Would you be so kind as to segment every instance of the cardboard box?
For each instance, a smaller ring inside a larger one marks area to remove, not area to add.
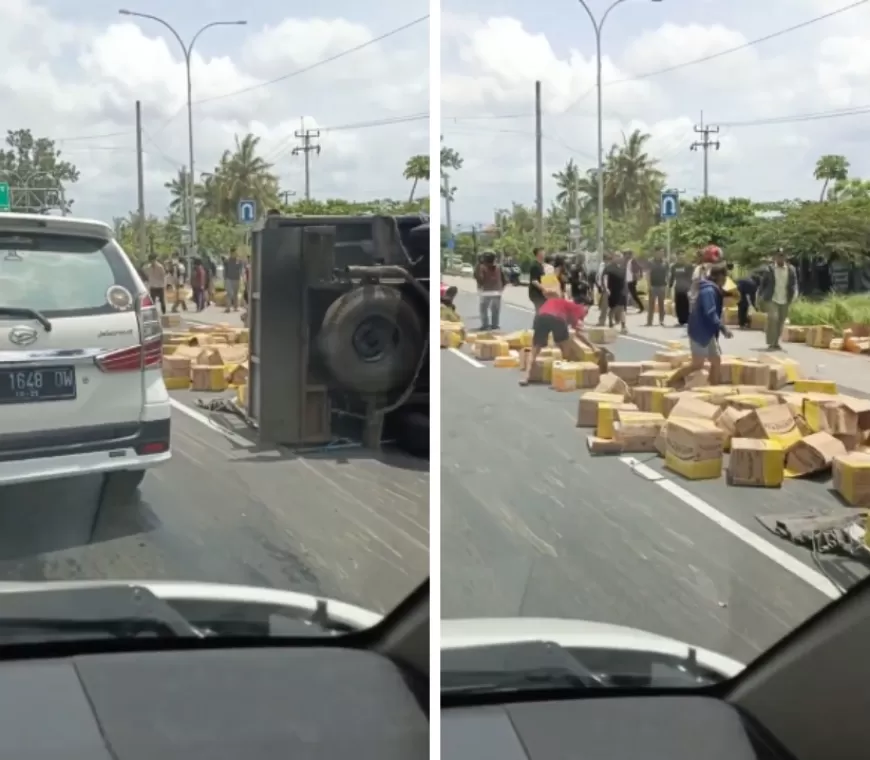
[[[614,436],[614,425],[619,420],[621,412],[638,412],[636,405],[622,402],[617,404],[609,403],[599,403],[597,408],[596,429],[596,437],[602,439],[612,439]]]
[[[631,399],[631,387],[621,378],[613,373],[607,373],[600,376],[598,384],[595,386],[594,391],[600,393],[604,393],[616,395],[621,395],[626,399]]]
[[[870,454],[857,452],[836,456],[832,462],[833,476],[833,488],[848,505],[858,507],[870,507]]]
[[[641,411],[664,413],[664,398],[668,395],[673,392],[671,388],[654,386],[638,386],[633,389],[632,394],[632,399]]]
[[[552,369],[555,359],[551,357],[539,357],[535,361],[531,368],[529,376],[529,382],[549,385],[552,380]]]
[[[493,339],[491,340],[482,340],[478,339],[473,346],[473,353],[476,358],[481,361],[489,361],[493,360],[498,356],[504,356],[509,354],[510,347],[506,341]]]
[[[805,338],[806,344],[813,347],[827,349],[834,338],[835,334],[833,326],[825,325],[806,327]]]
[[[678,368],[691,361],[691,356],[689,352],[682,350],[666,350],[656,352],[653,358],[655,362],[666,364],[669,368],[674,369]]]
[[[621,379],[628,385],[633,387],[638,385],[642,371],[642,362],[609,362],[608,371]]]
[[[689,418],[707,420],[711,422],[715,422],[722,412],[722,408],[691,395],[684,395],[674,406],[671,410],[668,419],[672,419],[676,417],[683,418]]]
[[[780,365],[776,365],[774,366],[770,366],[770,372],[768,388],[772,390],[779,390],[785,387],[789,382],[787,371],[785,367]]]
[[[713,479],[720,477],[722,473],[724,445],[724,433],[713,421],[704,419],[675,417],[671,416],[668,420],[665,439],[665,464],[667,468],[690,480]]]
[[[226,390],[228,386],[225,369],[223,365],[194,364],[191,368],[191,389],[195,391],[219,392]]]
[[[646,412],[619,412],[617,421],[613,424],[613,439],[620,444],[623,453],[650,453],[656,451],[656,441],[665,422],[664,416],[659,414]]]
[[[604,403],[614,405],[622,404],[624,400],[622,396],[617,394],[607,394],[588,391],[580,396],[578,404],[577,422],[575,426],[593,428],[597,426],[599,404]]]
[[[799,429],[792,411],[786,404],[777,404],[770,406],[748,410],[741,416],[735,419],[734,424],[735,429],[734,436],[745,439],[754,439],[776,441],[785,451],[802,439],[803,435]]]
[[[214,348],[204,348],[199,349],[193,362],[194,365],[205,366],[218,366],[222,367],[224,364],[224,360],[218,350]]]
[[[799,379],[794,382],[794,391],[800,393],[819,393],[823,394],[836,395],[838,391],[837,384],[833,381],[817,379]]]
[[[766,388],[770,387],[771,366],[765,364],[750,362],[746,362],[741,365],[740,377],[739,384],[760,386]]]
[[[771,394],[761,393],[754,394],[744,393],[740,393],[730,397],[726,401],[727,405],[740,409],[753,409],[760,408],[776,404],[779,405],[779,399]]]
[[[793,383],[802,378],[803,373],[799,364],[797,361],[788,357],[779,356],[772,354],[758,354],[756,358],[758,362],[774,366],[780,366],[785,369],[787,378],[789,383]]]
[[[725,435],[723,446],[725,451],[730,451],[730,443],[733,438],[738,435],[737,431],[737,427],[741,419],[753,412],[746,410],[741,410],[734,407],[725,407],[716,421],[717,426],[722,429]]]
[[[645,386],[651,386],[655,387],[668,388],[668,381],[671,375],[671,371],[667,369],[660,369],[658,370],[647,370],[642,373],[639,380],[640,385]]]
[[[731,451],[728,464],[727,477],[729,484],[736,486],[781,487],[784,480],[785,450],[778,441],[736,437],[731,440]]]
[[[162,363],[162,372],[164,379],[181,377],[189,379],[190,375],[192,362],[189,357],[172,355],[168,356],[164,355]]]
[[[831,468],[834,457],[847,454],[844,444],[827,432],[817,432],[803,438],[792,446],[786,453],[785,470],[786,477],[793,478],[823,472]]]
[[[511,349],[507,356],[499,356],[494,359],[494,367],[499,368],[509,368],[514,369],[520,367],[520,356],[518,351]]]
[[[620,442],[610,439],[601,439],[594,436],[587,436],[587,448],[591,455],[596,455],[622,453]]]
[[[803,398],[802,414],[810,428],[815,432],[828,432],[834,435],[858,436],[862,430],[870,429],[870,401],[849,396],[831,396],[812,393]]]

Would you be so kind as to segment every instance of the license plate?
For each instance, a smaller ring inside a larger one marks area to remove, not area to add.
[[[71,365],[54,367],[14,369],[0,369],[0,404],[32,403],[45,401],[74,400],[77,395],[75,369]]]

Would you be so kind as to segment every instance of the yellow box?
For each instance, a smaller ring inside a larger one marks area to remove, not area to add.
[[[819,393],[831,395],[836,395],[838,391],[836,382],[827,380],[807,379],[798,379],[794,381],[794,392],[799,393]]]
[[[191,385],[191,381],[190,377],[178,376],[172,377],[164,377],[164,382],[167,390],[182,390],[189,389]]]

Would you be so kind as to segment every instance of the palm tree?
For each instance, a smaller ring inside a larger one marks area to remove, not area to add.
[[[580,213],[579,202],[581,183],[580,171],[574,160],[570,159],[563,170],[552,175],[559,191],[556,196],[557,203],[567,210],[569,218],[577,218]]]
[[[242,138],[235,136],[234,149],[225,151],[214,171],[202,175],[202,181],[196,191],[198,205],[202,213],[223,217],[229,220],[235,220],[239,201],[245,199],[254,200],[259,208],[263,209],[278,206],[278,177],[272,173],[272,165],[256,154],[261,137],[249,133]]]
[[[428,155],[414,155],[409,158],[406,164],[403,175],[406,180],[412,181],[412,185],[408,201],[409,203],[413,202],[416,189],[419,181],[429,181],[430,177],[430,161]]]
[[[608,154],[605,173],[605,204],[615,216],[624,216],[631,212],[637,213],[643,221],[648,222],[654,218],[665,176],[658,167],[658,160],[651,157],[646,150],[646,145],[651,136],[636,129],[628,136],[623,135],[622,144],[613,146]]]
[[[820,157],[817,161],[814,171],[814,178],[818,181],[822,181],[823,183],[820,194],[820,202],[825,200],[827,190],[830,182],[843,182],[848,178],[849,163],[845,156],[833,154],[827,154]]]
[[[171,180],[164,183],[164,188],[169,191],[171,199],[169,205],[169,209],[171,214],[187,216],[182,213],[185,207],[188,190],[188,173],[186,167],[183,167],[178,170],[178,175]]]

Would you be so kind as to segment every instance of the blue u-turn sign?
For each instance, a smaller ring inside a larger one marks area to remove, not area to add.
[[[662,219],[673,219],[678,217],[679,213],[679,193],[675,190],[665,190],[661,192],[660,207],[660,215]]]

